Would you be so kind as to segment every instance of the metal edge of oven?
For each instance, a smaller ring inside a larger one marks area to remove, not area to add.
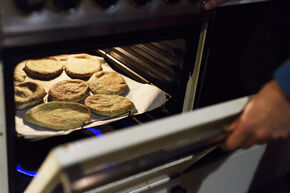
[[[188,81],[186,87],[186,91],[184,99],[183,107],[182,112],[187,112],[192,110],[195,104],[196,94],[197,90],[198,82],[200,82],[200,77],[199,79],[201,68],[202,63],[204,60],[204,56],[203,58],[204,53],[206,37],[207,37],[208,22],[204,22],[202,26],[201,25],[201,30],[198,44],[196,56],[194,66],[195,64],[192,74],[189,74]]]
[[[0,113],[0,155],[2,155],[0,161],[0,171],[2,176],[0,179],[0,183],[1,191],[6,192],[8,192],[8,163],[7,156],[6,156],[8,152],[7,151],[7,146],[6,127],[5,111],[4,106],[5,108],[4,92],[1,92],[0,95],[0,108],[1,106]],[[0,78],[0,90],[4,91],[4,79],[2,75],[3,75],[3,64],[1,60],[0,61],[0,73],[1,71]]]

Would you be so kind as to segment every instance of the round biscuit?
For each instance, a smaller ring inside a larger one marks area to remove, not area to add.
[[[91,111],[99,115],[108,116],[114,116],[122,114],[128,112],[132,112],[136,109],[135,108],[134,104],[128,99],[122,96],[116,95],[96,94],[88,97],[85,101],[85,105],[89,107]]]
[[[116,72],[106,71],[100,71],[102,72],[98,72],[92,75],[88,82],[89,87],[91,91],[95,94],[121,94],[127,89],[127,85],[126,82],[122,76],[122,75]]]
[[[64,80],[57,83],[52,86],[49,91],[49,95],[48,97],[50,100],[57,101],[76,102],[79,102],[83,100],[88,96],[89,92],[88,84],[85,81],[77,79],[72,79],[70,80]]]
[[[25,66],[26,61],[23,61],[18,64],[16,66],[14,70],[14,83],[17,84],[23,82],[24,82],[24,81],[26,78],[26,74],[24,70],[23,70]]]
[[[80,79],[86,78],[90,78],[94,73],[102,70],[101,61],[87,54],[77,54],[69,57],[67,61],[66,60],[65,70],[68,75],[73,78],[82,78]]]
[[[50,102],[38,105],[34,107],[27,111],[24,115],[24,120],[34,125],[51,129],[56,130],[66,130],[81,127],[83,124],[91,119],[91,113],[89,108],[83,105],[77,103],[69,102],[57,102],[53,101],[55,102]]]
[[[55,77],[61,74],[63,70],[63,66],[60,62],[55,59],[51,58],[44,58],[42,59],[38,59],[28,60],[25,64],[25,71],[29,73],[31,75],[36,78],[43,79],[50,79]]]
[[[15,85],[14,89],[15,93],[15,103],[16,109],[23,109],[27,107],[38,103],[43,101],[43,98],[46,94],[46,92],[42,86],[36,83],[32,82],[23,82],[25,83],[20,83],[16,85]]]

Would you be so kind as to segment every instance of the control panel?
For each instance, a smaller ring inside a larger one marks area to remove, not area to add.
[[[201,0],[0,0],[0,22],[2,25],[0,29],[1,33],[8,36],[13,35],[29,33],[44,32],[60,29],[79,28],[86,26],[93,26],[94,30],[92,33],[96,34],[119,33],[137,29],[140,30],[157,28],[158,26],[167,25],[174,23],[183,22],[184,18],[189,20],[192,18],[197,18],[203,11],[201,7]],[[71,29],[71,34],[80,33]]]

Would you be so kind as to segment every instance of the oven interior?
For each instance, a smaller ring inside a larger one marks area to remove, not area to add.
[[[11,78],[16,65],[23,60],[34,58],[41,58],[53,55],[62,54],[87,53],[93,55],[104,57],[105,61],[116,71],[140,83],[154,85],[163,91],[167,99],[166,103],[158,108],[140,115],[135,115],[101,126],[85,129],[78,130],[66,135],[60,136],[56,136],[43,139],[29,140],[15,132],[11,132],[10,141],[14,141],[12,148],[15,151],[9,151],[13,160],[9,170],[15,174],[14,176],[17,192],[23,192],[34,176],[37,175],[37,170],[51,149],[59,145],[94,136],[102,137],[102,135],[109,132],[113,132],[133,126],[172,115],[182,112],[182,107],[185,94],[188,77],[194,69],[194,54],[196,51],[199,35],[199,27],[195,27],[190,33],[186,32],[183,36],[176,36],[178,38],[159,41],[151,41],[143,43],[116,45],[118,46],[88,46],[83,49],[78,47],[78,43],[69,49],[56,49],[43,46],[13,48],[5,50],[4,61],[4,71],[11,76],[5,76],[7,82],[14,83]],[[7,97],[9,93],[13,94],[13,84],[6,83],[6,87]],[[15,110],[10,108],[7,113],[14,116]],[[15,123],[10,119],[10,126],[15,127]],[[13,98],[7,103],[14,104]],[[38,49],[41,52],[33,52]]]

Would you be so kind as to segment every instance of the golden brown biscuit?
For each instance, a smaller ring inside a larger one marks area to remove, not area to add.
[[[46,58],[42,59],[38,59],[28,60],[25,64],[25,71],[29,73],[31,75],[36,78],[43,79],[50,79],[55,77],[61,74],[63,70],[63,66],[61,62],[57,61],[56,59],[50,58]]]
[[[67,74],[71,77],[76,78],[87,78],[91,77],[94,73],[102,70],[101,63],[101,61],[87,54],[74,54],[76,55],[71,55],[68,59],[65,66],[65,70]]]
[[[126,90],[127,86],[127,85],[122,75],[116,72],[100,71],[102,72],[98,72],[92,75],[88,82],[89,87],[92,92],[96,94],[120,94],[124,92]]]
[[[17,65],[14,70],[14,83],[17,84],[24,81],[26,78],[26,74],[23,69],[24,69],[26,61],[23,61],[18,64]]]
[[[43,97],[47,94],[46,93],[43,87],[40,85],[36,83],[32,82],[23,82],[25,83],[20,83],[14,86],[15,94],[15,103],[16,109],[23,109],[27,107],[38,103],[42,101],[43,101]]]
[[[89,92],[88,84],[85,81],[77,79],[70,79],[72,80],[67,80],[61,81],[55,84],[50,88],[49,92],[49,96],[48,96],[50,100],[59,101],[74,102],[78,102],[83,100],[88,96]]]
[[[66,130],[74,128],[81,127],[83,124],[91,119],[91,113],[89,108],[83,105],[77,103],[67,102],[47,102],[49,103],[42,104],[34,107],[27,111],[24,115],[24,120],[32,124],[42,127],[49,128],[55,130]]]
[[[95,94],[97,95],[92,95],[88,97],[85,101],[85,105],[89,107],[92,111],[93,112],[100,115],[109,116],[113,116],[128,112],[132,112],[136,109],[135,108],[134,104],[128,99],[124,97],[117,95]]]

